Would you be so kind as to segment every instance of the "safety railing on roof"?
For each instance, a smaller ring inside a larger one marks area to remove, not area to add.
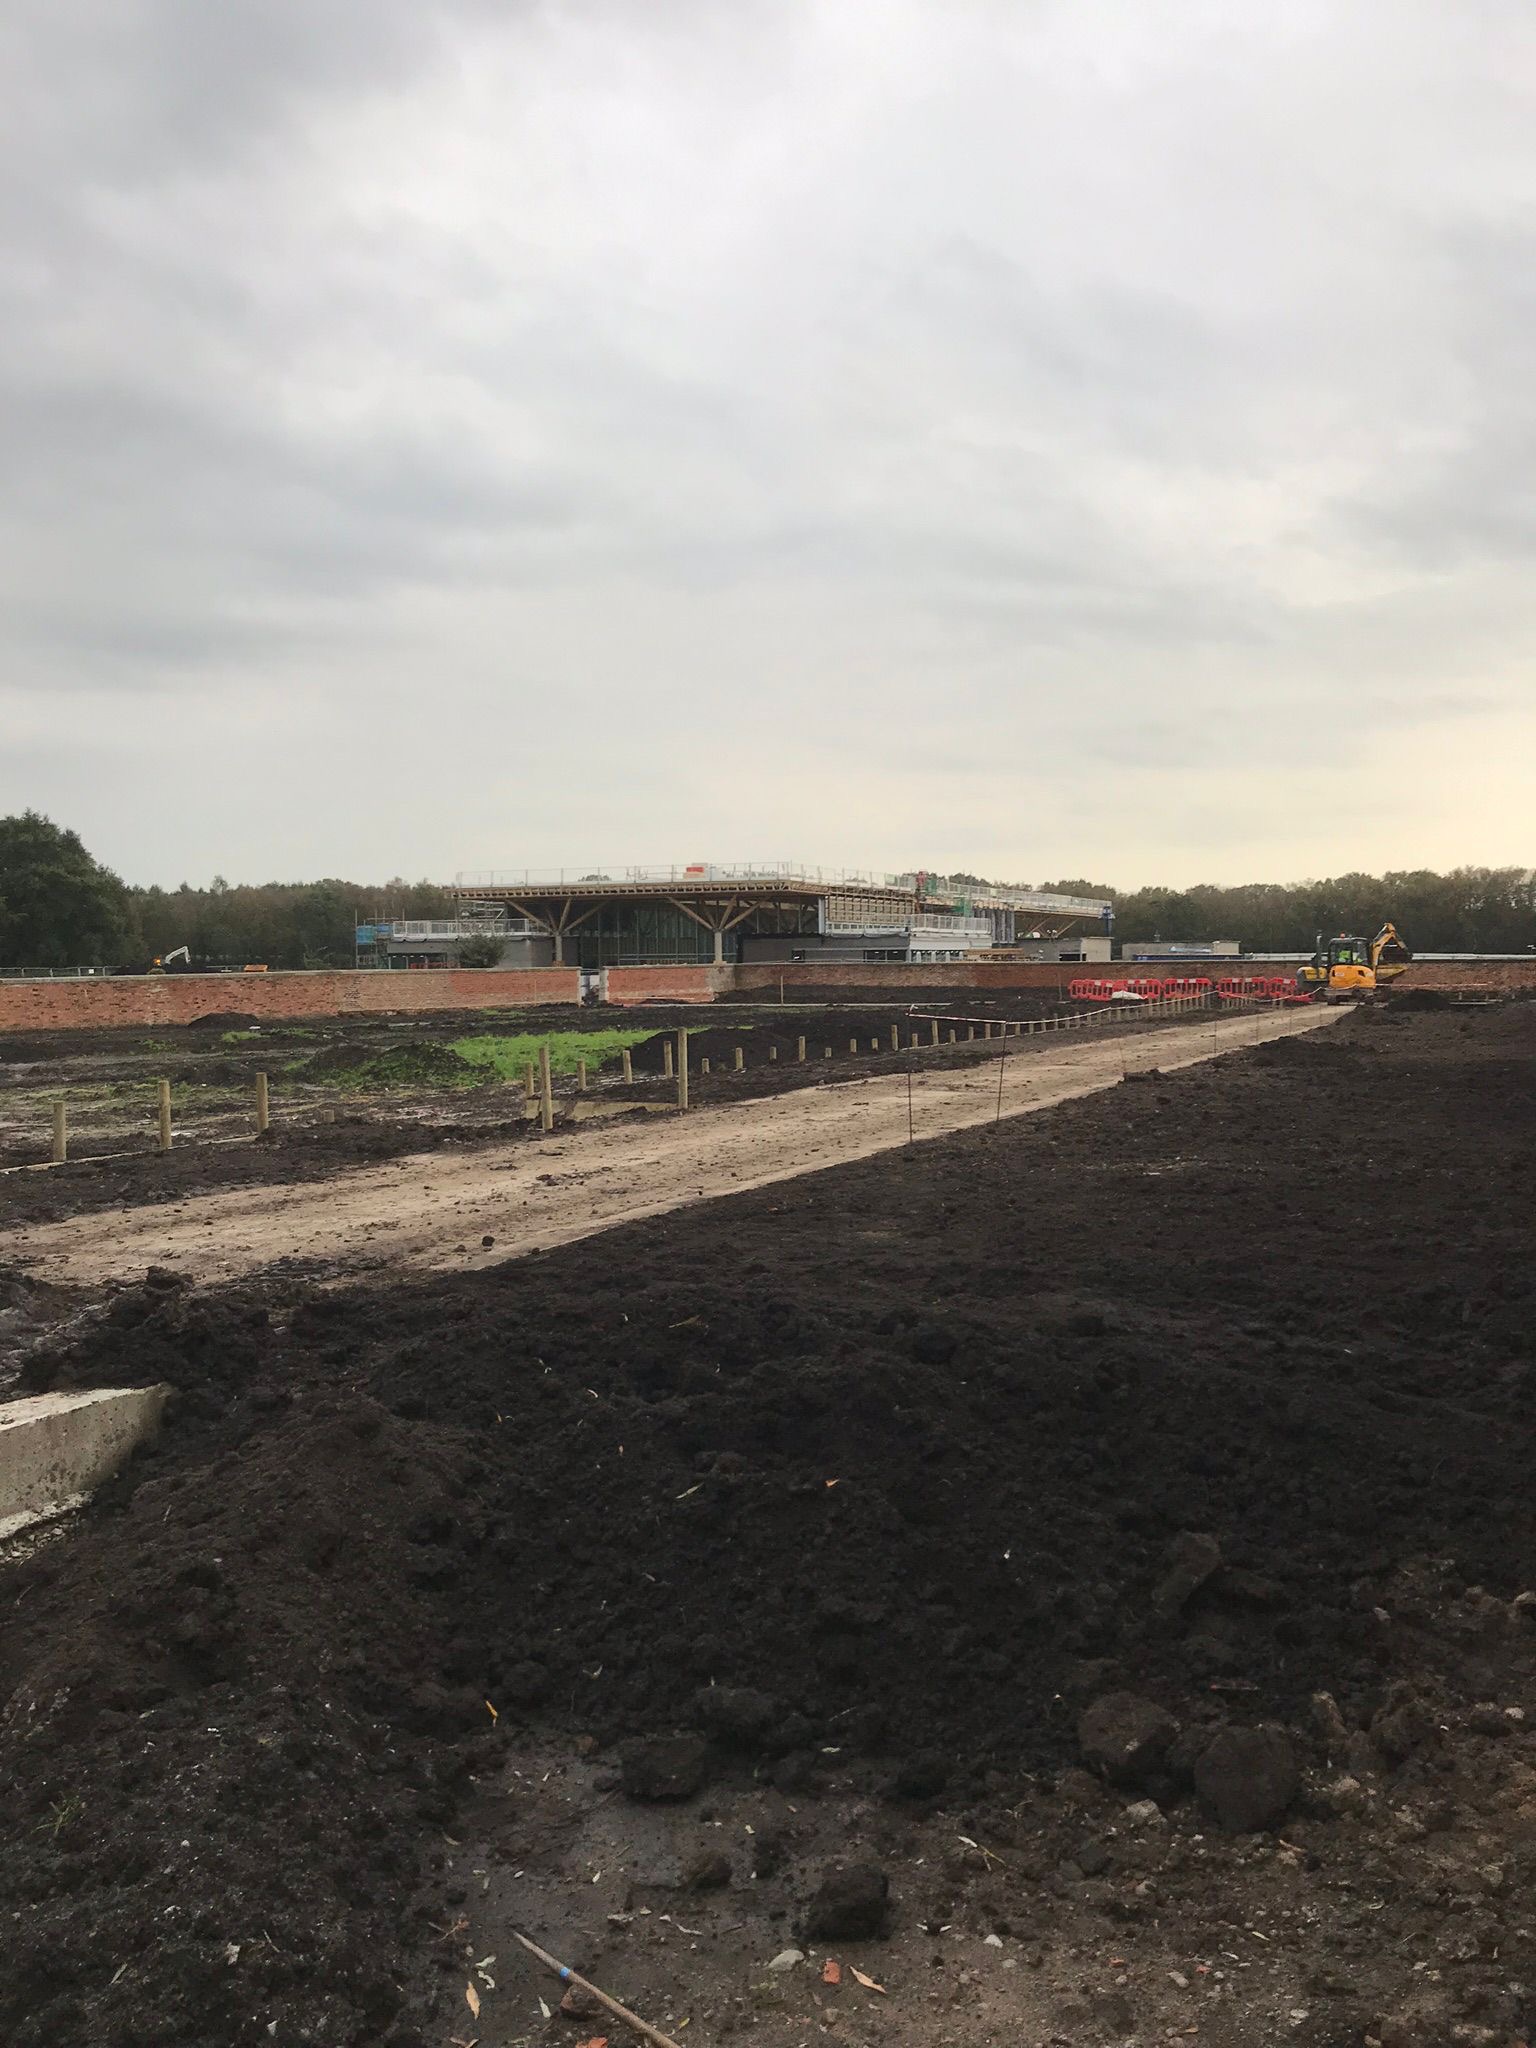
[[[546,869],[460,871],[455,882],[461,893],[481,888],[514,889],[578,888],[582,886],[667,885],[681,888],[742,883],[779,883],[815,888],[863,888],[915,893],[920,878],[912,872],[899,873],[824,867],[800,861],[740,861],[662,865],[602,864]],[[938,877],[923,877],[924,893],[941,901],[963,898],[971,903],[1097,918],[1112,907],[1105,901],[1031,890],[941,882]]]

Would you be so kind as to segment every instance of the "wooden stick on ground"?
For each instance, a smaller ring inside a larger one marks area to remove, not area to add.
[[[511,1934],[519,1944],[567,1985],[575,1985],[595,1998],[609,2011],[659,2048],[678,2048],[675,2042],[586,1979],[560,1963],[550,1954],[514,1929]]]

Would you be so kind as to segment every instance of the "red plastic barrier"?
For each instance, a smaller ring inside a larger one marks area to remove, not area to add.
[[[1131,994],[1153,1002],[1172,999],[1197,1000],[1208,994],[1212,985],[1208,979],[1201,977],[1142,977],[1077,977],[1068,982],[1068,994],[1073,1000],[1106,1002],[1118,995]]]

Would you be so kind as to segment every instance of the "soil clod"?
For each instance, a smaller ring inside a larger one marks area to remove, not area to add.
[[[884,1870],[874,1863],[860,1862],[832,1867],[821,1876],[809,1900],[805,1916],[805,1934],[812,1940],[855,1940],[876,1938],[884,1932],[890,1908],[890,1882]]]
[[[1228,1727],[1219,1731],[1199,1753],[1194,1772],[1196,1790],[1221,1827],[1231,1832],[1251,1832],[1272,1826],[1285,1815],[1300,1789],[1301,1775],[1295,1745],[1286,1730],[1271,1723],[1250,1728]]]
[[[1126,1691],[1102,1696],[1083,1711],[1078,1724],[1079,1745],[1087,1765],[1112,1783],[1127,1787],[1142,1787],[1161,1770],[1179,1729],[1173,1716],[1154,1702]]]
[[[689,1798],[702,1789],[709,1776],[709,1755],[707,1743],[698,1736],[683,1734],[638,1739],[625,1744],[620,1751],[621,1780],[625,1793],[637,1800],[679,1800]]]

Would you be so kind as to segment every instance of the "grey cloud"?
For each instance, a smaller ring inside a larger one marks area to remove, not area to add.
[[[1522,9],[1472,0],[1473,34],[1426,0],[1155,18],[1133,0],[1048,5],[620,0],[17,0],[0,22],[12,120],[0,141],[0,678],[24,740],[0,751],[0,801],[51,803],[118,861],[185,868],[211,833],[226,870],[271,868],[255,798],[147,818],[61,743],[89,699],[93,746],[131,761],[146,707],[178,703],[175,748],[252,748],[251,789],[304,791],[325,869],[563,859],[570,803],[516,778],[518,747],[537,721],[578,716],[615,850],[728,828],[842,859],[900,866],[912,853],[888,791],[942,790],[958,839],[1008,849],[1012,799],[991,777],[1036,751],[1134,782],[1196,770],[1244,777],[1276,843],[1318,818],[1345,833],[1331,760],[1379,744],[1418,762],[1530,729],[1528,556],[1536,530],[1528,141],[1536,94]],[[330,806],[316,792],[352,784],[347,737],[384,707],[423,728],[472,720],[493,780],[475,802],[398,762]],[[1176,824],[1105,800],[1106,845],[1013,845],[1006,867],[1151,874],[1180,857]],[[1472,857],[1489,855],[1489,808],[1447,795]],[[1297,851],[1300,868],[1369,863],[1369,849]],[[1416,857],[1363,809],[1380,862]],[[1059,785],[1039,808],[1071,823]]]

